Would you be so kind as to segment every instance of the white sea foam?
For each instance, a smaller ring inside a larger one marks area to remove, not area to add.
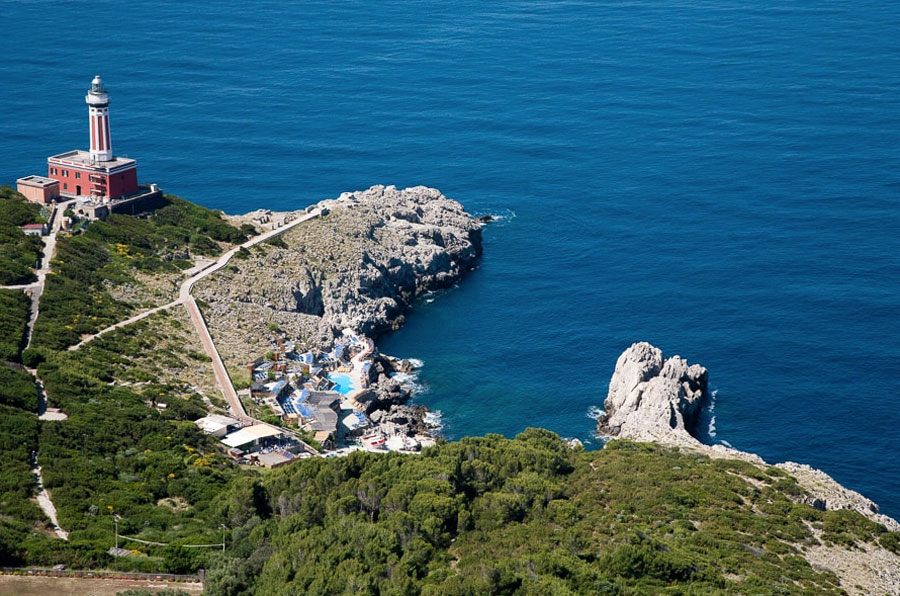
[[[420,369],[424,366],[424,362],[420,359],[412,358],[410,358],[406,360],[416,369]]]
[[[440,410],[426,412],[423,419],[425,425],[432,429],[439,431],[444,428],[443,415]]]
[[[419,394],[427,393],[428,389],[425,385],[420,382],[417,373],[411,373],[397,372],[392,375],[392,377],[400,382],[403,387],[410,391],[414,395],[421,395]]]
[[[708,409],[709,412],[714,412],[716,405],[716,400],[718,389],[713,389],[710,393],[710,399]]]
[[[605,411],[598,406],[590,406],[587,413],[587,417],[588,417],[594,420],[598,420],[601,416],[605,415]]]
[[[501,226],[506,225],[513,219],[517,217],[517,214],[511,209],[506,208],[495,211],[491,210],[480,212],[473,214],[477,217],[489,215],[493,218],[489,225],[496,226]]]
[[[721,440],[720,443],[725,446],[733,449],[733,447],[729,442],[725,440]]]
[[[714,415],[709,422],[708,430],[708,434],[711,438],[716,436],[716,428],[715,424],[716,418]]]

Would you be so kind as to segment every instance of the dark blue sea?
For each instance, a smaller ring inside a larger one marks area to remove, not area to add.
[[[513,435],[529,425],[541,426],[598,445],[588,411],[602,405],[616,358],[632,341],[645,340],[707,366],[716,392],[713,437],[773,461],[792,460],[812,464],[877,501],[889,515],[900,516],[900,96],[900,2],[885,0],[750,2],[731,0],[302,2],[224,0],[205,3],[135,0],[97,2],[0,2],[4,34],[0,47],[0,183],[45,170],[46,156],[89,144],[84,94],[93,75],[101,73],[111,94],[111,128],[115,153],[139,159],[139,178],[207,206],[237,213],[257,208],[292,209],[372,184],[433,185],[477,214],[498,213],[504,219],[486,229],[484,262],[459,287],[417,303],[404,329],[380,342],[384,352],[423,360],[419,401],[442,413],[447,438],[492,432]]]

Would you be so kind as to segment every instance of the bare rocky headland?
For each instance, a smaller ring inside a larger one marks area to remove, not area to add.
[[[199,283],[194,291],[222,357],[233,373],[241,371],[254,360],[272,349],[276,335],[298,341],[298,348],[327,351],[345,328],[373,338],[400,327],[411,304],[421,294],[453,286],[462,276],[475,267],[482,252],[482,223],[468,214],[461,204],[442,195],[438,190],[421,186],[403,189],[375,185],[367,190],[347,193],[317,204],[326,214],[297,226],[277,239],[238,254],[227,268]],[[404,366],[397,360],[377,355],[369,377],[376,396],[370,409],[382,410],[374,417],[382,426],[389,423],[412,432],[423,428],[424,408],[404,406],[410,392],[389,374]],[[252,213],[234,220],[267,228],[294,219],[296,213]]]
[[[743,460],[762,466],[768,465],[759,456],[718,445],[705,445],[697,439],[697,427],[708,390],[708,370],[697,364],[690,365],[680,356],[664,358],[661,350],[644,341],[627,348],[618,359],[604,406],[605,411],[598,419],[597,431],[602,435],[637,441],[648,441],[717,458],[730,458]],[[831,570],[841,579],[842,587],[852,594],[900,594],[900,557],[882,547],[870,544],[860,544],[854,549],[819,544],[808,548],[802,553],[813,567]],[[798,496],[797,500],[821,510],[851,509],[892,531],[900,531],[900,524],[891,517],[881,514],[877,505],[866,497],[841,485],[824,472],[802,464],[787,462],[775,465],[794,477],[807,494]]]

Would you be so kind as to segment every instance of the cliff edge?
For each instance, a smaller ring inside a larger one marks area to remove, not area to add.
[[[464,211],[463,205],[424,185],[400,190],[393,186],[374,186],[364,191],[348,192],[315,205],[325,214],[285,233],[279,240],[261,245],[233,259],[233,265],[199,284],[194,294],[205,303],[204,314],[224,359],[236,366],[244,366],[272,346],[267,330],[277,328],[309,348],[327,348],[345,327],[372,337],[399,327],[410,304],[419,294],[451,286],[475,265],[482,251],[481,224]]]

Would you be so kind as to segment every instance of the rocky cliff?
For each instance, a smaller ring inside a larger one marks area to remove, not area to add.
[[[318,203],[326,215],[295,227],[279,239],[237,256],[229,267],[201,283],[194,293],[204,304],[204,313],[224,359],[233,366],[242,366],[269,349],[268,330],[277,328],[310,347],[325,347],[346,327],[371,337],[400,326],[409,304],[421,293],[450,286],[474,266],[481,253],[481,225],[464,211],[463,206],[429,187],[400,188],[375,186],[367,190],[342,194],[339,198]]]
[[[601,435],[638,441],[649,441],[700,453],[710,457],[739,459],[763,466],[768,465],[759,456],[718,445],[705,445],[696,438],[695,431],[707,392],[708,371],[700,365],[690,365],[680,356],[664,359],[661,350],[644,341],[634,344],[624,351],[617,361],[604,405],[605,411],[598,419],[597,430]],[[877,545],[865,544],[853,549],[821,544],[805,550],[804,555],[812,565],[832,571],[841,579],[842,587],[852,594],[900,594],[900,557]],[[881,514],[877,505],[862,495],[841,485],[824,472],[801,464],[787,462],[775,465],[793,476],[806,493],[796,496],[797,502],[807,504],[821,510],[849,509],[857,512],[892,531],[900,531],[900,523],[888,516]]]

